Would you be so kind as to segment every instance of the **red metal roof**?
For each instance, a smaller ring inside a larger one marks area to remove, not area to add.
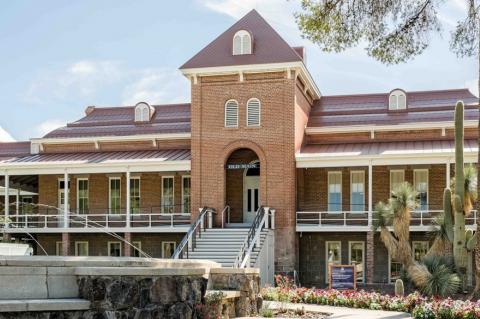
[[[179,68],[182,69],[212,67],[237,65],[260,64],[291,62],[302,61],[302,59],[296,51],[289,45],[283,39],[265,20],[256,10],[252,10],[193,57]],[[240,30],[245,30],[251,32],[253,39],[253,54],[243,55],[232,55],[233,35]]]
[[[21,156],[30,155],[30,142],[28,141],[23,141],[21,142],[0,142],[0,159],[4,159],[16,157]]]
[[[327,144],[313,144],[304,146],[300,153],[303,155],[312,155],[333,158],[344,156],[371,156],[404,154],[416,155],[414,154],[454,153],[454,141],[410,141],[408,142],[384,142],[362,143]],[[478,152],[478,141],[473,139],[464,141],[464,152]]]
[[[307,127],[349,126],[350,125],[383,125],[402,124],[420,122],[429,122],[452,121],[455,103],[459,100],[463,100],[466,105],[465,114],[465,120],[478,120],[478,99],[466,89],[460,89],[456,90],[425,91],[417,92],[406,92],[407,98],[407,109],[398,111],[388,111],[388,101],[389,93],[333,96],[323,96],[313,105]]]
[[[150,122],[146,123],[139,123],[134,121],[134,106],[122,107],[94,108],[91,112],[81,119],[51,132],[43,137],[48,138],[96,137],[105,136],[122,136],[148,134],[185,133],[190,133],[190,104],[172,104],[170,105],[158,105],[154,106],[155,112]]]
[[[117,152],[102,152],[80,153],[50,153],[38,154],[22,157],[14,158],[3,162],[5,163],[47,163],[64,162],[80,164],[113,162],[139,160],[152,160],[177,161],[190,160],[190,149],[174,149],[172,150],[133,151]]]

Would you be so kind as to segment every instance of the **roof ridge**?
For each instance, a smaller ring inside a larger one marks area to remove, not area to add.
[[[94,110],[101,110],[120,109],[128,109],[133,108],[136,106],[134,105],[121,105],[119,106],[94,106]],[[191,102],[187,102],[183,103],[177,103],[157,104],[148,104],[153,107],[172,106],[186,106],[191,105]]]
[[[457,88],[453,89],[442,89],[430,90],[408,91],[404,91],[408,94],[429,93],[453,92],[466,91],[474,97],[477,97],[473,94],[472,94],[468,88]],[[322,98],[341,97],[345,97],[366,96],[380,96],[387,95],[391,92],[390,91],[388,92],[379,92],[369,93],[349,94],[327,95],[323,95]]]

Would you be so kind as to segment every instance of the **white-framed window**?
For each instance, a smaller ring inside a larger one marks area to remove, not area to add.
[[[31,196],[22,196],[21,199],[21,210],[22,214],[32,214],[33,212],[33,197]]]
[[[351,171],[350,179],[351,185],[350,184],[351,196],[351,202],[350,207],[351,205],[350,211],[365,211],[365,171]]]
[[[162,197],[161,199],[162,213],[174,213],[174,177],[172,176],[162,176]]]
[[[326,241],[325,245],[326,249],[325,248],[326,272],[325,270],[326,278],[326,283],[330,282],[329,281],[330,271],[330,265],[341,264],[341,242],[339,241]]]
[[[251,35],[248,31],[242,30],[236,32],[233,38],[233,50],[232,54],[234,55],[238,55],[251,54],[252,52],[252,39]]]
[[[122,246],[120,241],[109,241],[108,244],[108,256],[114,257],[118,257],[122,256],[122,251],[121,246]]]
[[[228,100],[225,104],[225,127],[238,127],[238,102],[235,100]]]
[[[149,122],[153,113],[153,108],[148,104],[144,102],[139,102],[135,107],[135,122]]]
[[[357,282],[365,282],[365,241],[349,241],[349,265],[355,265],[356,275]]]
[[[428,169],[415,169],[414,172],[414,186],[416,191],[417,191],[419,199],[419,205],[420,203],[419,209],[423,211],[427,211],[428,209],[428,189],[429,184],[428,182],[429,178]]]
[[[140,252],[142,249],[141,241],[133,241],[132,244],[133,245],[132,250],[132,256],[135,257],[142,257],[142,254]]]
[[[162,244],[162,258],[171,258],[171,257],[175,251],[176,247],[176,242],[170,241],[163,241]]]
[[[112,214],[120,214],[121,212],[121,178],[119,177],[110,177],[109,180],[109,213]]]
[[[62,241],[58,241],[55,243],[56,251],[56,256],[62,256],[63,254],[63,243]]]
[[[260,126],[261,116],[261,104],[259,99],[255,98],[252,98],[247,101],[247,126]]]
[[[338,212],[342,211],[342,172],[338,171],[328,172],[328,212]]]
[[[87,214],[89,209],[89,183],[88,178],[78,178],[77,181],[77,213],[82,214]]]
[[[394,190],[400,185],[403,183],[404,183],[405,178],[405,174],[404,170],[390,170],[390,195],[391,195],[393,190]]]
[[[65,188],[65,182],[63,178],[59,178],[58,181],[58,208],[62,210],[63,210],[65,203],[65,192],[70,190],[70,181],[68,181],[67,187],[67,191]],[[67,205],[68,208],[70,206],[68,202]]]
[[[130,210],[132,214],[136,214],[140,213],[140,199],[141,201],[140,194],[140,177],[134,177],[130,178]]]
[[[191,212],[191,177],[189,176],[182,176],[182,213],[186,214],[190,214]]]
[[[401,90],[395,90],[390,93],[389,100],[389,110],[399,110],[406,109],[407,105],[407,101],[405,92]]]
[[[388,255],[388,263],[389,267],[388,270],[389,270],[388,274],[389,278],[389,282],[394,283],[396,280],[401,278],[401,274],[402,266],[401,262],[395,261],[391,256],[389,252]]]
[[[89,254],[89,245],[88,241],[75,241],[75,256],[88,256]]]
[[[429,249],[429,242],[427,241],[412,241],[412,250],[413,256],[416,261],[420,261],[424,258],[427,253]]]

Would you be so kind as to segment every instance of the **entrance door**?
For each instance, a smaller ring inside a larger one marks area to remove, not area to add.
[[[259,207],[259,184],[260,176],[244,176],[244,188],[243,203],[244,201],[243,210],[243,223],[252,223],[255,217],[255,214]]]

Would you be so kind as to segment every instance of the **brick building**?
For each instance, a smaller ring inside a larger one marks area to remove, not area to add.
[[[357,264],[358,280],[364,283],[388,283],[399,276],[399,264],[389,258],[387,251],[371,228],[373,206],[379,201],[388,199],[391,189],[403,181],[409,181],[420,194],[420,209],[413,214],[411,230],[415,257],[420,259],[430,245],[428,233],[432,219],[442,210],[442,193],[453,175],[454,156],[453,133],[453,111],[456,100],[465,101],[465,158],[467,163],[477,162],[478,99],[465,89],[413,92],[396,89],[385,93],[336,96],[323,96],[307,69],[304,49],[288,45],[256,11],[251,11],[179,68],[191,84],[191,104],[151,105],[141,102],[134,106],[105,108],[87,107],[83,118],[28,142],[0,143],[0,193],[4,214],[8,216],[3,233],[12,240],[32,242],[37,254],[62,255],[107,255],[140,256],[141,252],[124,243],[124,239],[153,257],[170,257],[205,207],[209,209],[208,233],[219,235],[210,242],[212,259],[231,252],[236,256],[251,247],[246,237],[260,211],[266,212],[265,233],[250,250],[259,261],[267,236],[274,236],[272,258],[265,257],[269,273],[298,271],[302,283],[319,286],[325,284],[328,263]],[[241,245],[228,244],[229,240],[239,236]],[[475,214],[468,222],[468,227],[475,228]]]

